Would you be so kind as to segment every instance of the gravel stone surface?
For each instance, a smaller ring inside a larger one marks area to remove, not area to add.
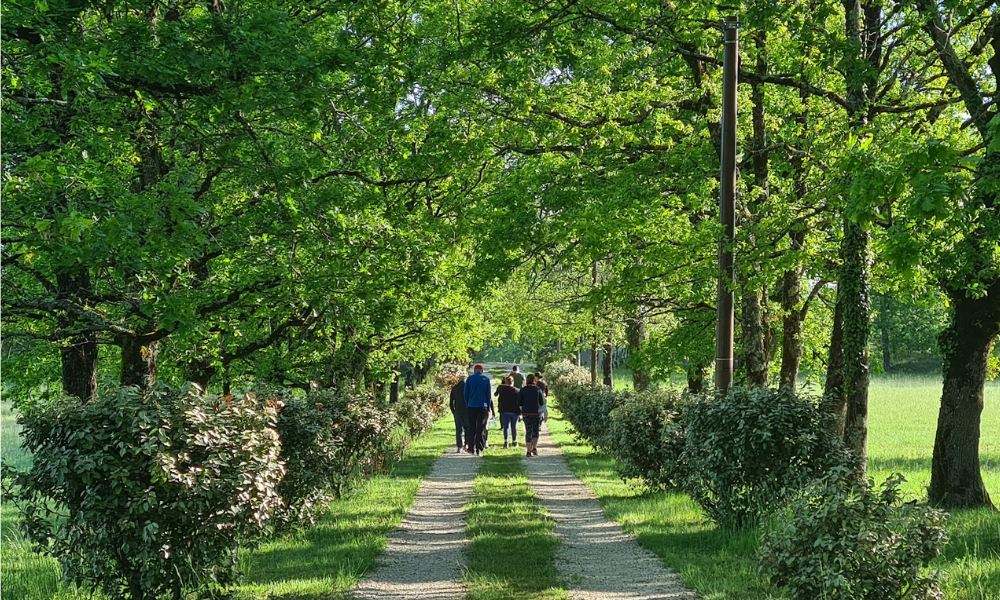
[[[351,592],[359,600],[461,600],[467,592],[460,582],[463,572],[465,546],[467,542],[462,510],[472,493],[474,477],[482,460],[464,453],[457,453],[451,448],[435,462],[429,476],[424,479],[411,509],[397,530],[390,534],[388,543],[374,570]]]
[[[538,446],[538,456],[525,459],[530,484],[546,511],[555,521],[555,534],[560,542],[554,566],[568,582],[570,599],[577,600],[697,600],[698,596],[684,587],[675,573],[663,565],[659,558],[642,547],[615,522],[609,521],[592,491],[571,472],[560,451],[543,427]]]

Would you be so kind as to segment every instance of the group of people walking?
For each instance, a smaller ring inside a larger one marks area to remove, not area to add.
[[[498,407],[504,438],[504,448],[517,445],[518,422],[523,418],[525,429],[525,440],[526,456],[537,456],[537,445],[541,422],[548,415],[545,403],[548,391],[547,387],[540,373],[524,375],[515,364],[511,373],[503,378],[500,386],[493,392],[490,378],[484,374],[482,365],[476,364],[472,375],[467,378],[462,377],[452,388],[450,396],[450,409],[454,417],[456,429],[456,447],[458,452],[464,451],[479,456],[488,448],[488,428],[491,417],[495,418]],[[495,406],[493,397],[498,399]]]

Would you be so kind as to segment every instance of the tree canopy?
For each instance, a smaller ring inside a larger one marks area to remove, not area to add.
[[[465,357],[489,339],[524,338],[537,348],[627,348],[637,388],[680,371],[693,391],[705,388],[714,354],[722,15],[735,13],[741,21],[737,270],[739,382],[795,388],[802,374],[825,382],[825,398],[850,446],[863,457],[870,347],[882,368],[892,368],[891,349],[905,338],[924,357],[939,330],[944,382],[931,498],[952,506],[990,503],[978,473],[978,421],[1000,324],[1000,119],[995,99],[1000,53],[1000,15],[995,1],[819,0],[798,3],[557,0],[374,2],[14,0],[3,5],[3,305],[5,393],[24,396],[48,386],[82,397],[92,396],[102,375],[147,388],[158,378],[228,388],[262,382],[287,386],[387,383],[404,363]],[[903,308],[915,311],[931,333],[887,332]]]

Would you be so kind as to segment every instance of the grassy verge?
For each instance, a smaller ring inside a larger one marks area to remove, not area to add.
[[[439,421],[430,432],[416,440],[390,474],[375,477],[339,500],[331,503],[318,524],[306,531],[272,540],[249,553],[243,562],[248,576],[246,582],[236,590],[236,597],[244,599],[285,598],[300,600],[316,600],[341,597],[371,569],[386,543],[388,533],[397,527],[413,502],[421,481],[430,471],[435,459],[454,443],[454,425],[450,417]]]
[[[469,569],[464,580],[469,590],[468,600],[561,600],[567,597],[553,565],[553,560],[558,543],[552,535],[554,524],[544,514],[538,501],[529,488],[522,460],[523,447],[508,449],[490,449],[475,481],[473,496],[465,508],[467,529],[471,542],[468,552]]]
[[[428,474],[435,459],[454,442],[454,426],[450,417],[440,420],[431,431],[414,442],[390,474],[377,476],[330,505],[316,526],[306,531],[273,539],[243,556],[242,564],[248,575],[246,582],[234,590],[234,597],[246,600],[269,598],[292,598],[299,600],[338,598],[368,571],[386,543],[387,534],[397,526],[412,503],[422,478]],[[18,517],[13,507],[5,502],[2,506],[2,547],[0,551],[3,567],[2,596],[24,600],[79,600],[92,597],[89,593],[65,586],[59,582],[61,571],[56,560],[35,554],[17,531]],[[17,427],[8,406],[4,402],[2,416],[2,455],[7,463],[14,459],[22,467],[30,465],[30,455],[18,452]]]
[[[754,600],[785,597],[773,591],[757,574],[754,557],[757,541],[755,533],[734,535],[720,530],[705,520],[698,506],[687,495],[674,493],[647,493],[621,480],[614,471],[614,461],[608,456],[594,452],[591,447],[575,441],[568,425],[555,408],[550,408],[549,429],[555,442],[559,444],[573,472],[594,490],[610,519],[620,523],[626,531],[637,536],[640,545],[650,550],[681,575],[682,581],[706,600]]]
[[[89,597],[89,595],[60,583],[61,569],[57,561],[34,552],[30,543],[25,539],[20,530],[20,516],[12,504],[5,501],[0,505],[0,563],[2,567],[2,596],[27,600],[46,600],[81,597]],[[9,402],[1,402],[0,407],[0,455],[5,463],[20,469],[31,468],[32,456],[20,447],[20,427],[16,422],[16,415]]]
[[[735,534],[720,530],[705,519],[698,506],[682,493],[646,493],[620,480],[615,473],[613,460],[574,440],[571,430],[554,409],[549,422],[554,440],[560,444],[572,470],[594,490],[608,514],[667,564],[679,572],[684,583],[706,600],[761,600],[787,597],[757,575],[755,558],[760,534],[758,530]],[[935,379],[910,377],[873,381],[869,409],[870,474],[880,482],[892,471],[902,472],[909,480],[904,489],[909,498],[925,498],[929,475],[941,383]],[[943,582],[947,600],[1000,600],[1000,513],[985,510],[955,511],[948,520],[950,541],[933,567],[946,572]],[[982,421],[981,456],[984,480],[996,503],[1000,496],[1000,385],[989,384]]]

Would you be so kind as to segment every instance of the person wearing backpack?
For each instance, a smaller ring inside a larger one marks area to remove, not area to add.
[[[529,374],[526,378],[526,384],[518,393],[518,403],[525,426],[526,457],[537,456],[537,444],[541,422],[540,414],[545,404],[545,395],[536,385],[534,374]]]

